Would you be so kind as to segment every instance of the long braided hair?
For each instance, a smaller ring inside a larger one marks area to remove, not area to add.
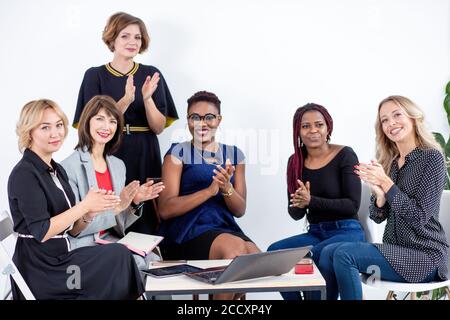
[[[295,192],[298,187],[297,183],[297,179],[302,179],[302,171],[304,164],[304,159],[307,153],[306,147],[302,145],[300,136],[301,122],[304,113],[310,111],[319,111],[323,116],[327,126],[327,141],[329,141],[333,128],[333,120],[325,107],[314,103],[310,103],[298,108],[294,114],[293,123],[293,134],[294,154],[289,158],[287,168],[287,178],[288,190],[290,194]]]

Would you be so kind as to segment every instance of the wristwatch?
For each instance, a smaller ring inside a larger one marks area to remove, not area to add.
[[[232,184],[230,184],[230,189],[226,192],[222,192],[222,195],[225,197],[229,197],[234,193],[234,189]]]

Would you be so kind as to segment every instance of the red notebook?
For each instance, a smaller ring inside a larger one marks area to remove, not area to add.
[[[313,260],[310,258],[305,258],[303,259],[295,265],[295,274],[311,274],[314,272],[313,265]]]

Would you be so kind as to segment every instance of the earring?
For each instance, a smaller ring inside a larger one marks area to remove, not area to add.
[[[298,145],[299,147],[303,147],[304,145],[300,138],[300,136],[298,136]]]
[[[331,139],[331,135],[328,135],[327,138],[327,143],[330,143]]]

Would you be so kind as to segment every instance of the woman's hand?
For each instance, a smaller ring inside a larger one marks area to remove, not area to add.
[[[213,180],[215,180],[219,185],[219,190],[224,193],[228,192],[232,186],[231,182],[230,182],[233,175],[235,171],[235,167],[231,164],[231,162],[228,158],[226,161],[225,170],[221,165],[217,165],[215,170],[212,171],[216,174],[213,176]]]
[[[162,190],[164,190],[165,186],[164,186],[163,182],[161,182],[154,184],[154,180],[150,180],[144,184],[139,187],[137,192],[135,196],[134,197],[133,201],[135,204],[139,204],[141,202],[157,198]]]
[[[133,75],[129,75],[126,82],[125,89],[125,93],[123,98],[126,104],[129,105],[135,100],[135,91],[134,80]]]
[[[136,195],[139,189],[139,181],[135,180],[134,180],[122,189],[120,196],[121,201],[120,205],[116,206],[115,210],[116,214],[120,213],[121,212],[127,208],[131,203]]]
[[[294,194],[291,194],[290,205],[292,207],[302,208],[306,208],[309,204],[311,199],[310,190],[310,183],[308,180],[304,185],[302,181],[298,180],[297,180],[299,187]]]
[[[152,77],[148,76],[147,76],[145,81],[142,87],[142,94],[144,101],[148,99],[152,96],[156,89],[159,81],[160,79],[159,73],[155,72]]]
[[[209,187],[206,190],[209,192],[210,196],[211,197],[212,197],[216,196],[219,191],[219,184],[213,177],[213,180]]]
[[[373,159],[370,164],[361,163],[355,166],[356,169],[355,172],[360,178],[360,179],[369,184],[378,187],[382,190],[384,194],[391,188],[394,183],[386,174],[382,166]],[[374,193],[375,192],[381,193],[377,189],[373,189]]]
[[[120,197],[116,196],[112,191],[108,191],[101,189],[95,190],[91,188],[84,199],[78,205],[82,205],[90,218],[92,218],[96,215],[100,213],[105,211],[114,209],[121,202]]]

